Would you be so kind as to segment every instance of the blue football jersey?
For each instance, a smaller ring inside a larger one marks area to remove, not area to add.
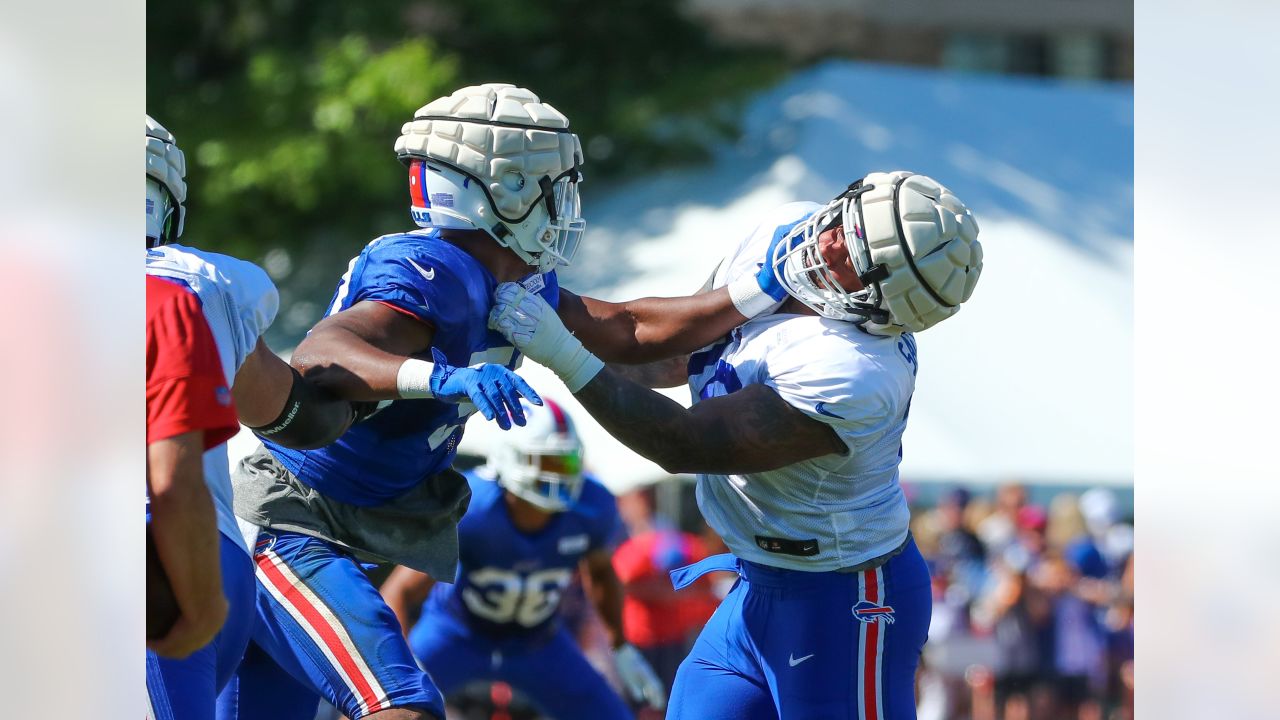
[[[492,478],[474,470],[466,474],[472,490],[471,505],[458,527],[460,551],[459,569],[455,584],[437,583],[424,605],[424,616],[443,612],[468,623],[472,627],[490,634],[516,636],[535,634],[558,627],[558,611],[562,595],[583,556],[594,549],[609,549],[621,539],[622,527],[613,495],[595,479],[587,477],[577,503],[569,510],[555,514],[547,526],[529,535],[517,529],[509,516],[501,486]]]
[[[515,370],[521,358],[501,334],[486,326],[497,281],[478,260],[429,229],[380,237],[369,244],[351,262],[325,315],[343,311],[362,301],[381,302],[424,321],[434,328],[433,347],[443,353],[450,365],[461,367],[493,362]],[[477,409],[468,402],[457,404],[428,399],[402,399],[387,403],[369,419],[356,425],[334,443],[321,449],[298,451],[267,442],[266,446],[297,479],[327,496],[357,506],[383,505],[451,464],[468,417]],[[554,272],[528,275],[521,282],[556,308],[558,304],[558,283]]]

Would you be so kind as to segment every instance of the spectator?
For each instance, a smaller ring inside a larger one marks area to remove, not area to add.
[[[693,639],[714,611],[718,601],[712,591],[712,577],[704,577],[695,586],[676,593],[667,574],[670,570],[701,560],[709,554],[699,536],[662,525],[654,515],[652,489],[643,489],[618,497],[619,510],[630,536],[614,553],[613,565],[626,593],[623,609],[624,627],[627,641],[639,649],[670,691],[677,668],[689,650]]]
[[[948,574],[970,598],[976,596],[985,578],[985,548],[977,536],[964,525],[965,512],[970,500],[970,493],[962,488],[956,488],[943,495],[933,515],[938,532],[937,543],[936,572]]]
[[[1018,525],[1017,520],[1019,512],[1027,504],[1026,489],[1020,483],[1010,483],[1001,486],[997,491],[995,511],[978,525],[977,534],[986,547],[988,555],[998,557],[1015,540]]]
[[[1031,714],[1032,693],[1044,694],[1047,643],[1052,629],[1052,607],[1050,598],[1038,587],[1029,582],[1028,573],[1033,561],[1039,558],[1020,545],[1012,544],[999,558],[995,564],[993,580],[989,591],[975,609],[975,620],[992,633],[997,649],[998,661],[993,669],[995,676],[995,700],[998,716],[1010,720],[1025,719],[1040,716]]]
[[[1101,552],[1116,576],[1120,574],[1133,547],[1133,529],[1131,525],[1120,522],[1118,503],[1114,492],[1106,488],[1092,488],[1080,496],[1079,505],[1090,535]]]

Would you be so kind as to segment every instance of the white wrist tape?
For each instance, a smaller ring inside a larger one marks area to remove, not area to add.
[[[571,393],[576,393],[596,376],[604,367],[604,363],[579,343],[575,349],[558,358],[554,370],[564,382]]]
[[[736,309],[745,317],[752,318],[772,308],[779,303],[761,289],[754,275],[747,274],[740,277],[727,285],[727,289],[731,300]]]
[[[434,396],[430,389],[431,376],[435,368],[433,363],[415,358],[409,358],[404,361],[400,367],[397,374],[396,386],[401,398],[433,398]]]

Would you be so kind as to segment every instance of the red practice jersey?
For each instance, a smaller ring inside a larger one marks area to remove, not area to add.
[[[199,298],[180,284],[148,275],[146,281],[147,444],[195,431],[204,430],[204,449],[208,450],[230,439],[239,429],[236,411],[213,336],[201,307]]]
[[[701,540],[692,534],[662,528],[626,540],[615,552],[612,561],[616,573],[623,584],[644,584],[645,590],[628,593],[624,600],[624,626],[627,640],[638,647],[650,647],[681,641],[704,624],[714,611],[718,601],[711,595],[711,578],[702,578],[695,585],[678,592],[672,588],[667,571],[704,559],[708,555]]]

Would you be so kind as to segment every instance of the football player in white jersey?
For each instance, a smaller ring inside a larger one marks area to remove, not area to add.
[[[514,285],[500,286],[490,322],[521,351],[559,374],[582,404],[618,439],[672,473],[697,473],[699,508],[732,551],[672,573],[678,588],[710,570],[735,569],[741,579],[716,612],[677,674],[667,718],[717,719],[794,718],[915,718],[913,678],[927,633],[931,604],[928,571],[908,532],[909,510],[897,476],[918,361],[914,334],[956,313],[974,289],[983,265],[977,225],[970,211],[948,190],[928,177],[901,171],[866,175],[827,204],[796,203],[778,209],[721,262],[707,288],[733,287],[743,277],[757,276],[762,290],[782,303],[775,313],[750,320],[687,359],[681,374],[671,375],[669,362],[639,374],[603,364],[564,325],[586,338],[592,334],[579,317],[562,319],[540,299]],[[644,387],[677,384],[687,377],[695,402],[691,410]]]
[[[338,438],[352,422],[356,412],[351,403],[327,397],[271,352],[260,337],[274,319],[278,305],[278,293],[265,272],[255,265],[230,257],[169,243],[182,233],[185,210],[185,159],[171,134],[148,115],[146,119],[146,271],[150,294],[176,296],[202,318],[157,328],[178,343],[191,342],[191,335],[210,337],[221,377],[217,388],[210,388],[211,402],[201,406],[179,404],[173,412],[178,417],[234,405],[239,420],[264,436],[294,447],[317,447]],[[214,509],[218,538],[204,537],[194,525],[183,526],[184,508],[167,500],[178,493],[157,495],[155,508],[150,503],[152,489],[174,489],[178,465],[163,459],[187,456],[175,445],[184,439],[162,429],[149,427],[148,443],[148,599],[148,623],[147,680],[150,718],[213,718],[217,690],[228,681],[246,646],[253,612],[253,564],[234,517],[225,434],[187,452],[199,452],[207,494],[182,494],[188,504]],[[166,405],[185,381],[173,376],[173,365],[148,378],[148,405]],[[207,607],[221,608],[227,622],[212,622]],[[209,588],[219,588],[225,599],[207,597]],[[209,561],[204,567],[191,566],[202,558]],[[153,333],[149,319],[149,354]]]

